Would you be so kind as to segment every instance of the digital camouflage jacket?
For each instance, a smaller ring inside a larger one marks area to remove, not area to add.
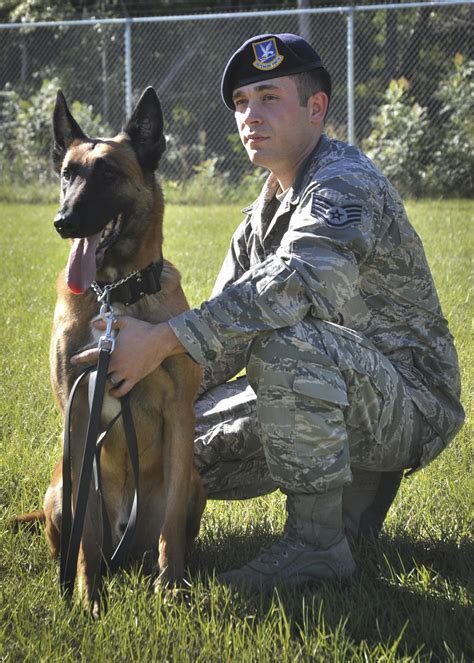
[[[379,351],[388,357],[404,379],[413,400],[445,445],[455,435],[463,422],[458,361],[452,337],[442,311],[421,241],[408,219],[399,195],[373,163],[356,147],[323,136],[314,151],[302,166],[294,184],[280,204],[275,197],[279,183],[270,175],[256,203],[244,211],[247,215],[234,234],[210,300],[170,321],[171,326],[191,356],[205,367],[209,383],[227,380],[244,366],[246,348],[257,334],[292,325],[309,316],[343,325],[367,337]]]

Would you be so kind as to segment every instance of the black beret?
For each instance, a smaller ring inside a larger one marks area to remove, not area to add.
[[[231,57],[226,66],[222,77],[221,92],[224,102],[229,109],[234,110],[234,105],[232,99],[232,93],[238,87],[262,80],[291,75],[315,69],[324,69],[329,79],[329,76],[320,57],[308,42],[298,35],[289,33],[280,34],[266,34],[255,36],[246,41]]]

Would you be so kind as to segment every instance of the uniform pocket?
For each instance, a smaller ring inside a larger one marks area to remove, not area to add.
[[[277,484],[295,492],[316,491],[323,492],[342,485],[350,479],[350,473],[347,438],[344,420],[344,410],[348,404],[344,378],[338,369],[300,360],[295,364],[293,377],[287,372],[274,380],[281,383],[260,388],[257,399],[257,409],[262,440],[269,469],[273,479]]]
[[[334,366],[322,366],[299,361],[297,365],[297,374],[294,380],[293,389],[296,393],[310,398],[336,404],[343,408],[349,405],[347,397],[347,390],[344,378],[338,368]]]
[[[293,387],[295,406],[294,452],[299,461],[304,464],[313,484],[325,490],[332,486],[342,485],[349,477],[349,457],[344,412],[348,405],[347,390],[343,376],[337,367],[328,367],[299,361]]]

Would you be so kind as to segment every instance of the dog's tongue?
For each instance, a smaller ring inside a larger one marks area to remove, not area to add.
[[[96,249],[102,233],[98,233],[89,237],[74,239],[71,248],[66,269],[66,282],[70,290],[75,294],[81,294],[89,288],[91,284],[95,279],[96,273]]]

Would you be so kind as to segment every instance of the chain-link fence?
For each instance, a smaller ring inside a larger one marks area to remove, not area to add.
[[[248,168],[246,157],[239,145],[232,113],[226,110],[220,98],[220,80],[223,68],[230,55],[249,36],[263,33],[296,32],[306,37],[321,55],[333,78],[333,94],[327,132],[340,138],[362,143],[374,128],[371,118],[387,100],[386,91],[391,80],[403,77],[410,83],[406,94],[412,111],[414,100],[424,109],[422,119],[432,127],[442,119],[439,86],[454,74],[456,63],[472,60],[472,35],[473,1],[447,1],[333,8],[136,19],[119,19],[21,25],[0,25],[0,142],[3,154],[2,169],[13,168],[18,151],[27,139],[17,132],[22,121],[31,124],[23,132],[36,132],[51,122],[49,113],[56,86],[60,86],[69,101],[76,101],[76,111],[85,123],[107,131],[119,129],[132,105],[146,86],[153,85],[159,94],[164,112],[169,148],[161,169],[164,178],[184,181],[206,163],[236,182]],[[394,98],[403,94],[399,89],[392,91]],[[12,148],[14,138],[18,145]]]

